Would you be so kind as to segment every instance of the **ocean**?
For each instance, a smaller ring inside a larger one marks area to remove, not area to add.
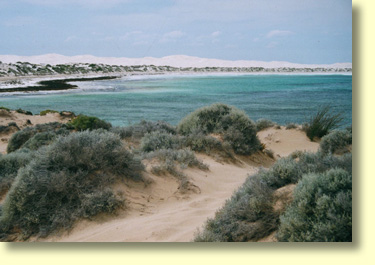
[[[110,122],[115,126],[122,126],[136,123],[142,120],[164,120],[175,125],[185,116],[198,108],[217,102],[229,104],[245,111],[253,121],[263,118],[271,120],[281,125],[292,123],[302,124],[322,106],[330,105],[334,113],[342,113],[343,118],[342,127],[352,125],[352,75],[305,75],[299,74],[263,75],[174,75],[142,76],[125,77],[121,79],[80,82],[75,83],[80,89],[61,92],[23,94],[0,94],[0,105],[13,109],[23,108],[36,114],[45,109],[51,109],[60,111],[67,110],[92,116],[96,116]]]

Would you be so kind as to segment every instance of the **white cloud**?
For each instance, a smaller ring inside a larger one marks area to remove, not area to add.
[[[72,35],[73,36],[69,36],[63,41],[66,42],[71,42],[79,40],[78,39],[76,36]]]
[[[161,37],[160,42],[164,43],[167,42],[172,42],[177,40],[185,36],[187,34],[179,30],[175,30],[177,31],[173,31],[163,34],[162,39]]]
[[[220,36],[222,33],[221,31],[216,31],[214,32],[213,33],[212,31],[211,36],[215,38],[216,37]]]
[[[289,36],[294,34],[294,32],[285,30],[273,30],[269,32],[266,35],[267,38],[280,37]]]
[[[267,44],[266,47],[266,48],[270,49],[274,48],[278,46],[278,42],[271,42]]]
[[[169,32],[163,35],[163,37],[173,39],[180,38],[184,36],[185,34],[184,32],[180,31],[173,31]]]

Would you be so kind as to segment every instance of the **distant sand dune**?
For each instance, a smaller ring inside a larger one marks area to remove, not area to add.
[[[126,66],[135,65],[149,65],[162,66],[185,67],[252,67],[275,68],[285,67],[296,68],[352,68],[352,63],[319,64],[302,64],[280,61],[274,61],[268,62],[260,61],[238,60],[234,61],[204,58],[182,55],[173,55],[160,58],[149,57],[139,58],[113,57],[97,57],[90,55],[68,56],[57,54],[44,54],[46,55],[30,56],[0,55],[0,61],[7,63],[14,63],[18,61],[39,64],[39,63],[55,65],[55,64],[76,63],[90,63],[114,65],[122,65]]]

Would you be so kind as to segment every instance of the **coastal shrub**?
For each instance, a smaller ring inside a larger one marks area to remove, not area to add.
[[[261,149],[260,142],[256,135],[256,127],[255,125],[244,112],[239,110],[234,107],[219,103],[218,103],[198,109],[187,116],[179,123],[177,128],[179,133],[183,135],[187,135],[197,133],[209,134],[214,133],[223,135],[224,141],[228,142],[236,153],[241,154],[251,154]]]
[[[48,109],[46,110],[41,111],[39,115],[42,116],[44,116],[49,113],[58,113],[58,111]]]
[[[265,119],[260,119],[256,121],[255,126],[256,124],[256,129],[258,132],[265,129],[272,127],[276,125],[277,124],[272,121]]]
[[[159,149],[177,149],[179,145],[179,141],[177,137],[171,134],[162,132],[154,131],[156,132],[148,133],[142,138],[141,143],[141,147],[140,147],[143,152],[148,152],[155,151]]]
[[[75,220],[83,217],[90,218],[100,212],[112,213],[122,205],[122,199],[110,188],[116,180],[131,179],[138,181],[143,180],[142,175],[143,166],[139,160],[135,159],[133,155],[124,148],[119,137],[104,130],[96,130],[73,133],[65,137],[60,137],[50,145],[40,149],[30,163],[18,171],[17,177],[9,192],[3,205],[2,214],[0,218],[0,228],[4,233],[9,234],[16,232],[24,239],[32,235],[45,236],[59,229],[70,229]]]
[[[223,142],[216,138],[202,133],[196,133],[180,137],[180,143],[183,148],[189,148],[194,151],[198,152],[202,152],[208,155],[214,155],[218,154],[224,158],[234,159],[234,158],[230,144]]]
[[[0,106],[0,110],[4,110],[8,112],[12,111],[8,108],[3,106]]]
[[[331,108],[328,106],[324,106],[319,109],[315,114],[311,116],[308,122],[303,125],[303,129],[306,133],[306,134],[312,142],[315,138],[321,138],[326,135],[332,130],[338,128],[339,125],[342,120],[343,119],[341,114],[332,114],[331,112]]]
[[[289,123],[286,125],[286,129],[288,130],[293,129],[299,128],[297,127],[299,126],[294,123]]]
[[[310,174],[317,175],[329,175],[331,179],[336,179],[335,175],[341,184],[341,176],[345,176],[350,175],[351,182],[352,162],[352,157],[351,153],[340,156],[326,155],[319,152],[314,154],[310,153],[298,153],[298,160],[291,157],[278,160],[269,170],[261,169],[254,175],[248,177],[245,182],[239,189],[225,204],[216,214],[214,218],[208,219],[203,228],[196,235],[194,241],[201,242],[224,241],[256,241],[270,234],[278,229],[279,223],[279,216],[284,212],[273,209],[276,199],[274,192],[278,189],[287,185],[292,184],[303,185],[300,190],[310,189],[310,185],[300,184],[301,179]],[[304,222],[308,223],[314,229],[320,226],[320,219],[322,215],[312,217],[306,212],[307,215],[303,216],[294,217],[295,222],[288,225],[290,231],[292,231],[294,225],[304,225]],[[333,200],[338,200],[336,205],[333,201],[331,210],[325,212],[326,218],[330,218],[331,211],[337,206],[339,211],[343,205],[351,204],[351,195],[350,198],[341,195],[337,195]],[[350,227],[351,232],[351,223],[347,223],[349,208],[346,208],[344,215],[336,216],[345,219],[346,225],[340,227],[346,229],[343,233],[348,233]],[[339,186],[328,181],[320,183],[327,188]],[[308,195],[304,194],[301,198],[301,202],[294,204],[297,206],[304,202],[303,198]],[[309,195],[306,200],[312,199],[316,195]],[[340,174],[326,172],[339,170]],[[324,240],[330,240],[330,237],[325,237]],[[335,238],[334,240],[340,241],[341,239]],[[313,202],[310,207],[315,207]],[[322,226],[325,230],[328,226]],[[337,188],[338,193],[341,188]],[[281,240],[286,240],[282,236]],[[337,220],[336,217],[331,220]],[[352,186],[348,184],[346,187]],[[308,222],[311,218],[312,222]]]
[[[15,151],[19,149],[31,138],[38,133],[44,132],[48,132],[57,134],[57,135],[61,134],[65,135],[67,130],[70,130],[69,126],[66,125],[61,123],[55,122],[51,122],[53,123],[39,124],[33,127],[27,127],[13,134],[9,140],[7,148],[7,153],[10,153]]]
[[[15,112],[22,114],[29,115],[33,115],[33,113],[29,111],[24,110],[20,108],[15,110],[17,111]]]
[[[294,191],[294,200],[284,213],[280,218],[280,225],[277,234],[278,241],[295,241],[342,242],[352,242],[352,175],[347,171],[340,169],[332,169],[321,174],[312,173],[304,175]]]
[[[31,152],[21,152],[17,151],[10,154],[2,155],[0,157],[0,197],[4,195],[9,189],[14,180],[17,175],[18,170],[22,167],[26,166],[32,159],[34,154]]]
[[[338,153],[344,153],[350,151],[349,146],[353,145],[352,144],[352,135],[351,131],[347,130],[335,130],[323,137],[320,143],[320,150],[325,153],[333,153],[331,154]]]
[[[0,134],[6,134],[13,133],[15,131],[19,131],[20,129],[16,123],[15,122],[11,122],[6,125],[7,126],[0,125]]]
[[[144,121],[144,120],[140,122],[140,123],[125,127],[115,127],[111,129],[112,132],[118,134],[123,139],[131,137],[141,139],[145,134],[155,132],[174,134],[173,135],[177,133],[176,131],[176,127],[171,125],[164,121],[155,121],[157,122],[149,121]]]
[[[183,181],[186,181],[186,177],[181,170],[185,169],[188,167],[196,167],[203,170],[208,170],[208,166],[201,161],[197,159],[195,155],[192,151],[185,149],[176,150],[170,149],[161,149],[145,154],[143,158],[151,160],[156,158],[159,162],[159,164],[155,165],[151,168],[151,172],[158,175],[168,173],[178,178]]]
[[[225,204],[216,214],[214,218],[208,220],[205,225],[203,231],[199,231],[195,236],[194,242],[240,242],[255,241],[268,235],[277,228],[277,219],[273,211],[272,191],[262,180],[261,174],[247,178],[243,185]]]
[[[87,116],[81,114],[76,117],[69,123],[75,130],[80,131],[89,130],[102,129],[109,130],[112,126],[111,124],[107,122],[96,117],[91,116]]]
[[[23,144],[21,148],[26,148],[32,150],[36,150],[45,145],[49,145],[51,143],[59,136],[64,136],[69,134],[69,131],[65,129],[61,129],[58,133],[49,131],[45,132],[37,133]]]

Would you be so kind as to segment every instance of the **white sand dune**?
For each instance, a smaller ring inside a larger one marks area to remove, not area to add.
[[[135,65],[149,65],[162,66],[185,67],[253,67],[276,68],[284,67],[297,68],[332,68],[336,69],[343,68],[352,68],[352,63],[319,64],[302,64],[280,61],[273,61],[269,62],[259,61],[239,60],[235,61],[204,58],[182,55],[173,55],[160,58],[151,57],[137,58],[115,57],[97,57],[90,55],[66,56],[58,54],[44,54],[46,55],[28,56],[6,55],[0,55],[0,61],[7,63],[14,63],[18,61],[39,64],[38,63],[56,65],[54,64],[77,63],[94,63],[99,64],[99,63],[111,65],[122,65],[126,66]]]

